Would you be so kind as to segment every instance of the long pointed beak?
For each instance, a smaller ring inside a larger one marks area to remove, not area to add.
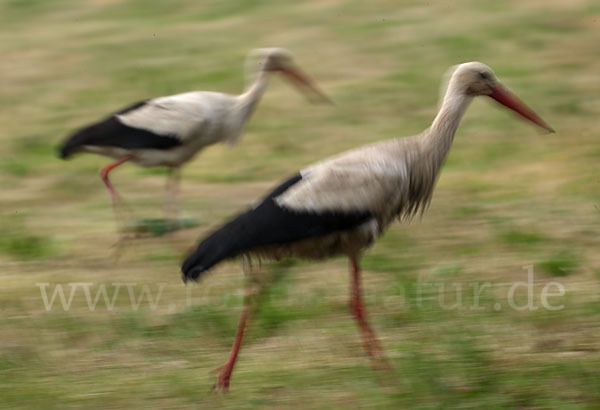
[[[491,88],[493,93],[487,95],[507,107],[513,110],[525,118],[550,132],[555,132],[553,128],[546,123],[541,117],[526,105],[513,93],[503,85],[499,84]]]
[[[286,78],[308,97],[311,101],[327,103],[334,105],[333,101],[316,86],[312,80],[297,67],[287,67],[279,71],[284,75],[285,79]],[[311,93],[317,100],[310,98]]]

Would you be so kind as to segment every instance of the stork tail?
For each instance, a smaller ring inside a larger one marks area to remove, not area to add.
[[[255,240],[254,236],[259,233],[252,229],[252,220],[249,214],[253,211],[248,211],[211,234],[200,243],[194,252],[187,257],[182,266],[182,277],[185,283],[189,280],[197,280],[205,272],[221,261],[237,255],[245,250]]]

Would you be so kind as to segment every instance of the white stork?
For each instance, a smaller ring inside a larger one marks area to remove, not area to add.
[[[361,298],[359,256],[397,218],[405,220],[426,209],[430,202],[439,171],[447,155],[463,113],[473,98],[482,95],[489,96],[527,119],[551,132],[552,128],[500,83],[490,68],[478,61],[458,65],[451,76],[440,109],[431,126],[422,133],[412,137],[388,140],[358,148],[310,166],[276,188],[258,204],[209,235],[182,264],[183,280],[197,280],[201,274],[223,260],[238,255],[252,257],[277,259],[288,256],[315,259],[341,254],[349,257],[352,279],[351,310],[360,327],[365,348],[376,368],[386,364],[375,334],[367,321]],[[228,360],[222,369],[215,388],[227,389],[239,349],[249,311],[246,299],[234,346]]]
[[[109,179],[109,172],[124,162],[129,161],[144,167],[163,166],[170,168],[170,174],[167,180],[167,205],[175,199],[180,165],[190,160],[201,150],[207,146],[220,142],[236,143],[269,83],[270,73],[279,72],[305,91],[311,91],[321,100],[330,101],[294,63],[291,53],[281,48],[254,49],[246,60],[246,91],[240,95],[231,95],[217,92],[195,91],[138,102],[120,110],[99,121],[77,131],[67,139],[60,148],[60,157],[66,159],[79,152],[88,152],[113,157],[116,161],[101,169],[100,174],[113,200],[113,206],[122,203]]]

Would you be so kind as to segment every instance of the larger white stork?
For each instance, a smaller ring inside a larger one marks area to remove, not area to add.
[[[109,179],[109,171],[128,160],[143,167],[164,166],[171,170],[167,183],[167,203],[173,200],[174,189],[179,177],[179,167],[191,159],[201,150],[207,146],[220,142],[236,143],[269,83],[269,73],[279,72],[305,91],[310,91],[321,100],[330,101],[294,63],[291,53],[281,48],[253,49],[246,61],[246,91],[240,95],[231,95],[217,92],[195,91],[138,102],[116,112],[104,119],[78,130],[66,140],[60,148],[60,157],[66,159],[79,152],[95,153],[113,158],[117,160],[101,169],[101,177],[110,193],[114,204],[118,204],[120,200]]]
[[[361,298],[359,256],[396,218],[408,219],[417,213],[424,211],[430,202],[439,171],[449,150],[463,113],[473,98],[482,95],[489,96],[527,119],[549,131],[554,130],[500,83],[490,68],[478,61],[459,65],[452,74],[440,109],[431,126],[419,135],[408,138],[393,139],[358,148],[308,167],[273,190],[260,203],[231,221],[204,239],[182,265],[183,280],[197,280],[201,274],[226,258],[242,255],[279,259],[288,256],[318,259],[338,254],[346,255],[350,260],[352,279],[351,308],[361,330],[365,347],[377,368],[385,362],[374,332],[368,323]],[[240,346],[249,309],[246,300],[232,351],[220,374],[216,388],[227,389]]]

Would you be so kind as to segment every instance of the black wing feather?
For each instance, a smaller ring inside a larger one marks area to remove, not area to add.
[[[159,149],[157,150],[169,149],[182,144],[180,140],[171,135],[162,135],[146,130],[128,126],[122,123],[116,116],[135,110],[147,104],[147,101],[140,101],[118,111],[103,120],[85,127],[77,131],[65,140],[59,151],[60,157],[64,159],[77,152],[78,148],[85,145],[117,147],[127,149]]]
[[[204,272],[223,260],[262,246],[291,243],[312,237],[322,236],[332,232],[349,229],[358,226],[372,217],[371,212],[318,212],[295,211],[279,206],[274,199],[303,178],[300,174],[286,181],[275,189],[257,206],[238,216],[204,239],[193,253],[187,257],[182,266],[184,280],[191,279],[195,280]]]

